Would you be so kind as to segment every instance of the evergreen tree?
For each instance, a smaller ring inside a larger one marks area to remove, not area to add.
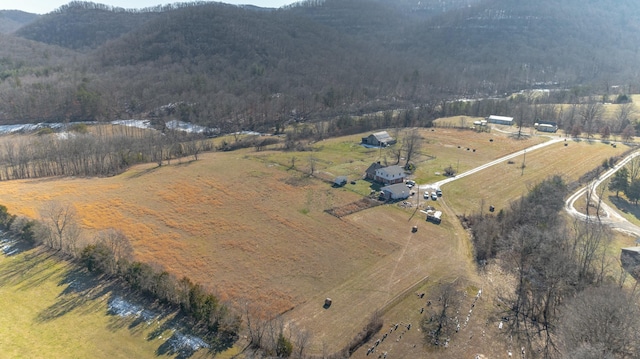
[[[616,197],[618,197],[620,191],[625,192],[630,184],[628,180],[629,174],[627,168],[622,168],[615,173],[613,177],[608,186],[608,190],[616,192]]]

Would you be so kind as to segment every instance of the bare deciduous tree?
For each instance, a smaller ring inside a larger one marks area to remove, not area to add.
[[[615,132],[621,133],[630,123],[630,118],[635,112],[635,106],[631,103],[625,103],[619,104],[615,115],[616,125]]]
[[[562,319],[559,323],[558,333],[563,343],[561,351],[563,356],[574,358],[596,357],[601,358],[637,358],[640,351],[640,309],[637,304],[638,300],[637,293],[631,293],[619,286],[605,285],[605,286],[586,289],[567,302],[563,309]]]
[[[439,346],[444,345],[447,340],[452,335],[458,330],[458,324],[455,320],[462,296],[462,292],[458,288],[457,283],[444,283],[440,284],[433,295],[437,298],[430,308],[428,315],[423,318],[421,322],[421,326],[425,336],[432,345]]]
[[[599,102],[595,101],[594,99],[590,99],[589,103],[581,106],[580,115],[582,118],[582,125],[589,139],[597,129],[596,126],[596,120],[599,120],[602,115],[604,111],[603,105]]]
[[[122,231],[115,229],[108,229],[100,232],[97,236],[97,242],[104,245],[109,248],[113,256],[111,263],[106,264],[107,268],[110,272],[108,273],[115,273],[117,264],[120,260],[129,261],[133,260],[133,249],[127,236]]]
[[[420,149],[422,138],[416,130],[407,130],[402,143],[402,149],[404,150],[405,160],[405,167],[407,167],[414,156]]]
[[[74,206],[69,203],[64,204],[56,201],[47,202],[42,208],[39,214],[45,224],[49,229],[49,237],[44,243],[54,249],[60,250],[68,254],[75,255],[76,247],[80,234],[80,230],[78,226],[77,217],[77,213]]]

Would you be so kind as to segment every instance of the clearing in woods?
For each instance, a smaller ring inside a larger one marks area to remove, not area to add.
[[[441,226],[427,223],[415,207],[400,208],[396,205],[379,206],[337,218],[324,211],[355,202],[370,191],[369,183],[358,179],[373,161],[391,161],[391,149],[368,149],[357,145],[362,134],[317,142],[311,152],[254,152],[250,150],[202,154],[201,160],[158,167],[154,164],[138,166],[121,175],[108,178],[67,178],[0,182],[0,201],[13,213],[36,217],[43,203],[52,200],[75,203],[87,234],[106,228],[119,228],[131,238],[137,259],[158,264],[179,276],[185,275],[237,303],[247,301],[273,314],[284,313],[289,321],[312,332],[312,349],[333,352],[345,346],[364,325],[375,310],[391,310],[389,304],[404,303],[406,290],[417,284],[462,278],[474,282],[478,280],[472,260],[470,243],[453,212],[443,205],[446,200],[456,213],[474,212],[480,198],[513,198],[522,194],[528,184],[534,183],[550,174],[568,172],[571,179],[587,171],[612,154],[607,146],[600,144],[575,144],[559,149],[555,146],[528,155],[524,179],[518,175],[485,193],[484,187],[496,176],[493,168],[462,180],[447,185],[444,197],[432,203],[415,198],[423,206],[428,203],[446,212]],[[419,130],[425,142],[417,158],[416,182],[424,183],[442,179],[442,169],[451,164],[463,171],[546,140],[538,137],[518,141],[500,133],[479,133],[449,129]],[[358,183],[339,188],[307,176],[313,167],[315,176],[330,179],[338,175],[347,175]],[[325,297],[332,297],[333,305],[327,310],[322,307]],[[505,175],[518,170],[513,165],[505,164]],[[487,176],[486,180],[473,182],[476,176]],[[588,150],[592,152],[582,161],[577,161]],[[417,233],[410,233],[413,225],[419,225]]]

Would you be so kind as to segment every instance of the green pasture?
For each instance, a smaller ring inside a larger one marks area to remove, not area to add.
[[[0,255],[0,333],[1,358],[124,358],[165,358],[176,357],[167,352],[166,340],[171,336],[171,331],[164,328],[167,318],[149,323],[135,319],[108,315],[107,303],[116,294],[110,285],[100,285],[91,277],[74,269],[72,265],[59,261],[49,253],[32,250],[12,256]],[[196,353],[195,358],[201,358],[207,353]]]

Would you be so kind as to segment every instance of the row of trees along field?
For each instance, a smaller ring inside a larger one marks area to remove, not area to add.
[[[265,310],[260,304],[249,300],[232,303],[222,303],[215,294],[186,277],[179,278],[163,269],[161,265],[138,262],[132,256],[133,251],[128,236],[115,229],[102,230],[92,238],[86,238],[79,224],[78,214],[72,204],[52,201],[44,204],[39,210],[39,220],[11,215],[5,206],[0,205],[0,229],[19,240],[26,246],[39,246],[54,253],[62,260],[68,260],[107,281],[118,280],[123,282],[134,292],[170,309],[179,310],[183,317],[182,323],[194,334],[203,337],[216,352],[226,350],[238,340],[240,330],[245,327],[248,334],[249,346],[244,350],[248,357],[285,357],[308,358],[307,350],[311,339],[310,333],[294,325],[285,326],[282,316]],[[367,324],[346,347],[336,353],[323,353],[324,358],[345,358],[381,328],[383,322],[377,312]]]
[[[188,327],[196,334],[202,336],[218,350],[227,348],[237,340],[242,317],[229,306],[221,302],[218,297],[187,277],[179,279],[159,266],[135,261],[132,257],[132,250],[129,239],[122,232],[112,229],[102,231],[91,239],[85,239],[79,226],[77,213],[73,205],[56,202],[46,202],[40,210],[40,220],[30,219],[9,214],[5,206],[0,205],[0,228],[30,246],[41,246],[58,254],[60,258],[70,260],[91,272],[103,276],[108,280],[118,279],[124,281],[133,291],[170,308],[179,309],[188,323]],[[80,249],[80,243],[90,243]]]
[[[163,133],[153,130],[140,129],[123,126],[92,126],[91,133],[84,124],[70,125],[68,132],[55,134],[48,128],[42,129],[39,136],[10,136],[3,139],[0,151],[0,180],[35,178],[55,176],[101,176],[118,174],[135,163],[155,162],[161,165],[174,159],[189,157],[197,160],[200,152],[212,150],[212,143],[201,135],[169,130]]]
[[[533,187],[528,194],[497,214],[481,213],[463,218],[472,231],[476,259],[481,266],[494,261],[515,279],[514,293],[502,293],[501,299],[510,305],[501,316],[509,318],[508,324],[516,337],[526,343],[530,353],[538,353],[545,358],[636,358],[640,350],[640,320],[638,302],[640,293],[625,286],[626,273],[609,256],[612,234],[607,226],[598,221],[566,221],[561,213],[568,190],[560,176],[554,176]]]
[[[55,176],[104,176],[117,174],[138,163],[156,163],[160,166],[165,163],[170,164],[172,160],[180,160],[188,156],[196,161],[202,152],[214,150],[213,142],[202,135],[167,129],[160,131],[117,125],[88,125],[81,123],[67,125],[65,132],[54,133],[51,128],[43,128],[34,136],[5,136],[0,144],[0,180],[36,178]],[[304,150],[308,141],[319,140],[329,137],[342,136],[384,128],[431,127],[434,116],[434,108],[425,106],[420,108],[393,112],[389,111],[359,117],[344,115],[325,121],[317,121],[313,123],[295,123],[285,128],[276,126],[275,131],[279,134],[285,133],[282,150]],[[246,136],[237,131],[227,140],[223,140],[216,149],[226,151],[249,147],[254,147],[258,152],[269,146],[283,142],[278,136]]]
[[[555,91],[547,93],[533,91],[527,94],[521,94],[504,99],[487,99],[475,101],[441,101],[439,115],[446,117],[464,115],[478,117],[484,117],[497,114],[509,114],[514,117],[517,126],[533,126],[535,122],[544,121],[555,122],[564,133],[575,137],[582,135],[589,137],[599,135],[606,139],[614,135],[618,135],[625,139],[631,139],[635,134],[640,132],[640,124],[637,111],[629,96],[622,94],[611,96],[612,103],[617,105],[615,111],[607,114],[605,106],[609,103],[609,96],[596,97],[587,95],[588,90],[577,88],[572,90],[560,91]]]

